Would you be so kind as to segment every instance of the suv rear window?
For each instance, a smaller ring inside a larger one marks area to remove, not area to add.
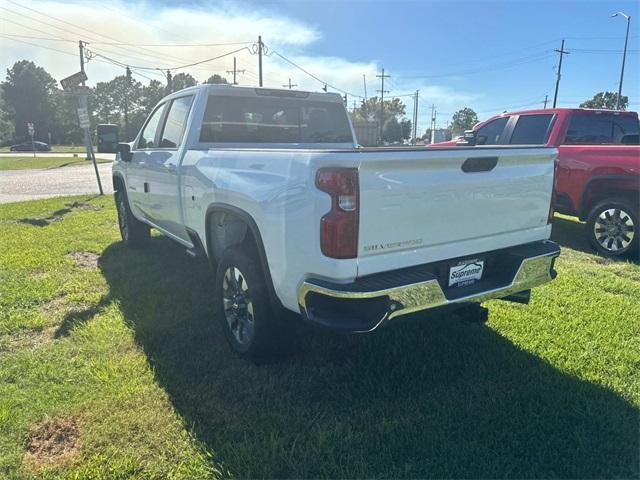
[[[338,103],[309,101],[304,99],[278,98],[261,98],[209,95],[200,136],[200,142],[205,143],[351,143],[353,139],[344,107]]]
[[[509,143],[519,145],[542,145],[546,143],[550,124],[553,118],[553,114],[537,114],[533,115],[521,115],[518,119]]]
[[[565,140],[564,144],[632,144],[638,142],[639,126],[637,118],[627,115],[603,114],[576,114],[572,116]]]

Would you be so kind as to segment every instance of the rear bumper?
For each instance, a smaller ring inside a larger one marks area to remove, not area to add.
[[[554,262],[561,250],[556,243],[545,241],[479,254],[472,257],[485,259],[487,271],[483,279],[470,286],[450,288],[446,286],[449,265],[465,258],[428,264],[361,277],[351,284],[337,284],[318,279],[307,279],[298,290],[298,300],[303,317],[310,322],[334,329],[356,332],[372,331],[392,318],[418,311],[454,304],[469,302],[481,302],[491,299],[508,297],[545,283],[555,278]]]

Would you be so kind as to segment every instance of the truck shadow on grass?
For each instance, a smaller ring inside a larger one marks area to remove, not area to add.
[[[116,299],[153,367],[156,379],[199,442],[214,455],[212,460],[240,478],[345,477],[572,477],[638,477],[638,409],[611,391],[560,372],[546,362],[522,350],[486,326],[461,323],[456,317],[418,314],[366,336],[338,336],[323,331],[303,334],[297,353],[280,363],[257,367],[232,355],[214,315],[211,295],[212,277],[205,262],[188,259],[181,248],[164,238],[153,238],[149,247],[139,251],[126,250],[121,244],[112,244],[102,254],[99,265],[110,287],[110,297]]]

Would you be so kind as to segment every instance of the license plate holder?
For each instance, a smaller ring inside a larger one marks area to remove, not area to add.
[[[484,267],[484,260],[480,259],[467,259],[453,264],[449,266],[448,287],[461,287],[471,285],[482,278]]]

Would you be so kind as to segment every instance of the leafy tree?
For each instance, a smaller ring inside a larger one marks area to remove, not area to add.
[[[380,106],[381,102],[379,97],[370,97],[365,104],[364,100],[360,107],[352,113],[354,120],[359,120],[380,121]],[[394,99],[384,101],[384,117],[385,123],[391,116],[397,119],[404,116],[406,112],[406,107],[399,98],[392,98]]]
[[[27,122],[34,123],[35,139],[47,141],[53,117],[54,107],[51,95],[56,91],[56,81],[44,68],[36,66],[32,61],[22,60],[15,63],[7,72],[6,80],[2,84],[2,97],[10,118],[13,122],[15,133],[18,139],[28,139]]]
[[[2,93],[2,87],[0,84],[0,145],[3,145],[9,143],[14,139],[15,129],[10,117],[9,113],[6,108]]]
[[[606,91],[600,92],[594,95],[593,98],[584,102],[579,105],[582,108],[609,109],[615,109],[616,107],[617,93],[613,92]],[[628,106],[628,97],[621,94],[619,108],[625,111]]]
[[[383,141],[388,142],[398,142],[402,140],[402,128],[395,116],[392,116],[385,121],[383,129],[382,136]]]
[[[476,113],[472,108],[466,107],[454,113],[452,117],[450,128],[453,136],[459,135],[470,129],[478,122],[478,118]]]
[[[143,89],[141,83],[132,78],[128,79],[124,74],[106,82],[99,82],[95,89],[95,113],[99,123],[111,123],[118,124],[121,137],[126,141],[132,140],[144,121],[145,117],[145,107],[142,103],[143,97]]]
[[[404,139],[410,139],[412,135],[412,124],[411,120],[407,119],[402,119],[400,122],[401,134],[401,138]]]
[[[186,88],[197,85],[198,83],[194,77],[187,73],[179,73],[172,77],[171,86],[171,93]]]
[[[144,111],[145,115],[149,115],[153,109],[165,95],[165,87],[160,81],[156,80],[151,80],[149,85],[142,87],[140,103]]]
[[[218,74],[215,74],[211,76],[203,83],[208,84],[228,84],[228,81],[223,77]]]

